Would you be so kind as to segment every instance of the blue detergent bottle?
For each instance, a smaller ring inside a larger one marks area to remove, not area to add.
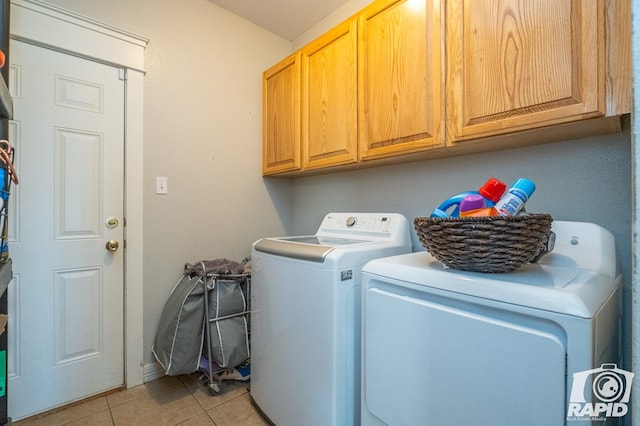
[[[459,207],[460,203],[466,196],[473,195],[480,195],[484,197],[486,201],[486,207],[492,207],[499,201],[506,189],[506,184],[498,179],[491,177],[478,191],[469,191],[458,194],[446,200],[431,213],[431,217],[436,217],[445,218],[452,217],[456,218],[459,217]]]
[[[9,178],[7,172],[4,168],[0,166],[0,236],[6,237],[5,231],[7,214],[6,207],[6,201],[8,200],[9,192],[5,189],[9,187],[8,186],[7,179]],[[2,238],[0,242],[0,261],[5,261],[8,257],[8,243],[5,238]]]
[[[6,185],[7,186],[6,182],[7,176],[6,170],[2,167],[0,165],[0,213],[5,213],[2,210],[5,204],[5,200],[7,200],[9,195],[9,194],[5,189]]]

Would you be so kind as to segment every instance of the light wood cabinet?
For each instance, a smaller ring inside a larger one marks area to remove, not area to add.
[[[446,107],[447,139],[453,142],[501,134],[605,115],[605,50],[604,1],[600,0],[503,0],[451,0],[447,3],[446,20],[447,82]]]
[[[440,1],[408,0],[388,0],[375,2],[363,10],[359,16],[358,95],[358,129],[360,158],[366,160],[419,151],[444,145],[442,121],[442,81],[441,58],[442,53]]]
[[[262,170],[264,175],[276,174],[300,169],[300,56],[299,52],[282,61],[263,73],[263,108],[262,112],[263,128]]]
[[[606,13],[605,32],[606,49],[606,86],[607,90],[606,97],[606,115],[610,116],[631,113],[633,100],[632,86],[631,43],[631,0],[605,0]]]
[[[302,93],[301,97],[302,109],[302,169],[307,170],[352,163],[358,161],[357,140],[357,106],[356,102],[357,86],[357,43],[356,20],[351,20],[343,23],[302,49],[301,53],[302,69]]]
[[[630,0],[376,0],[349,19],[263,74],[263,174],[293,175],[468,154],[610,133],[622,130],[621,115],[631,112],[631,43]]]

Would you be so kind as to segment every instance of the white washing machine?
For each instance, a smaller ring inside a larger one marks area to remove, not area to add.
[[[572,389],[573,374],[619,363],[620,277],[617,269],[614,240],[609,232],[594,224],[556,221],[552,227],[556,235],[555,249],[535,263],[526,265],[511,273],[489,274],[451,270],[425,252],[420,252],[370,261],[363,269],[362,424],[442,426],[476,425],[483,426],[550,426],[568,423],[590,424],[590,419],[568,415],[568,399],[590,401],[591,387],[584,379]]]
[[[315,235],[277,238],[265,238],[254,243],[252,251],[251,381],[250,394],[261,411],[277,426],[352,425],[359,423],[361,283],[361,267],[371,259],[411,252],[411,244],[409,222],[400,214],[331,213],[326,215]]]

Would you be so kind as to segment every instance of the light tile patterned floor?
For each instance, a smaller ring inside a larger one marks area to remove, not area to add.
[[[186,426],[239,426],[269,425],[252,403],[248,391],[248,383],[226,381],[222,382],[224,393],[218,396],[211,396],[206,387],[198,382],[198,373],[189,376],[165,377],[134,388],[96,397],[57,410],[12,423],[16,426],[56,426],[67,425],[78,426],[82,425],[101,426],[173,426],[177,425]]]

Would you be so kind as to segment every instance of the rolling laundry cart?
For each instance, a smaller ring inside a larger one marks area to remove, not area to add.
[[[242,365],[246,366],[250,359],[249,326],[251,274],[205,274],[204,279],[204,340],[205,348],[201,358],[200,369],[204,374],[210,394],[219,395],[224,393],[220,383],[224,378],[223,372],[227,369],[238,367]]]
[[[205,382],[212,395],[220,395],[223,391],[220,382],[226,380],[248,380],[250,358],[249,325],[251,276],[250,261],[247,257],[242,263],[221,259],[185,265],[184,273],[173,289],[166,303],[160,319],[152,352],[167,375],[174,376],[202,372],[201,380]]]

